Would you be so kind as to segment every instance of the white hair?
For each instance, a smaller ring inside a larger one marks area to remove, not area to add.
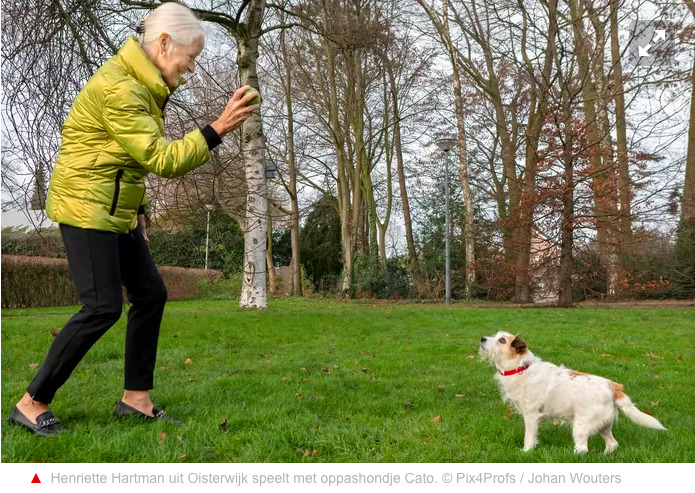
[[[153,10],[139,25],[140,29],[144,29],[144,33],[140,33],[138,40],[141,46],[145,47],[159,38],[162,33],[166,33],[171,37],[173,50],[183,46],[189,46],[201,39],[204,43],[205,33],[198,18],[189,8],[184,5],[174,2],[167,2]]]

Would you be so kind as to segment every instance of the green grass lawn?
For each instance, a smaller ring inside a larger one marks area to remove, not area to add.
[[[171,415],[187,420],[186,426],[113,420],[111,413],[122,392],[125,316],[95,345],[57,396],[51,408],[72,433],[55,438],[39,438],[7,424],[9,413],[42,362],[52,340],[51,329],[62,327],[76,307],[2,311],[2,462],[216,462],[290,462],[456,462],[577,461],[600,462],[690,462],[695,460],[695,310],[691,308],[609,309],[495,309],[406,304],[364,304],[307,300],[273,301],[268,311],[241,311],[234,301],[172,302],[167,305],[160,340],[153,400]],[[546,360],[618,381],[639,408],[650,411],[670,430],[666,433],[637,426],[621,415],[613,430],[620,446],[614,456],[604,457],[601,437],[591,438],[589,455],[575,457],[569,426],[546,421],[541,424],[537,449],[523,454],[523,420],[503,403],[493,379],[494,369],[476,357],[479,338],[499,330],[520,333],[535,354]]]

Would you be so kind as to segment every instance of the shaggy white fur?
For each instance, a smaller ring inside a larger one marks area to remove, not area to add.
[[[482,358],[491,362],[499,370],[495,376],[499,384],[503,399],[512,403],[523,416],[525,428],[524,451],[529,451],[536,445],[539,420],[546,417],[560,419],[571,423],[576,453],[588,453],[588,438],[599,433],[606,442],[605,453],[609,454],[619,446],[612,434],[612,426],[619,409],[634,423],[651,428],[665,430],[658,420],[640,411],[622,391],[623,386],[604,378],[575,371],[543,361],[532,353],[521,339],[507,332],[499,332],[494,336],[482,337],[479,352]]]

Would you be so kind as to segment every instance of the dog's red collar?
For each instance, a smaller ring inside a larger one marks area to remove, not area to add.
[[[524,371],[529,367],[530,363],[526,362],[523,366],[521,366],[515,369],[509,370],[503,372],[499,371],[500,375],[505,376],[510,376],[518,373],[522,373]]]

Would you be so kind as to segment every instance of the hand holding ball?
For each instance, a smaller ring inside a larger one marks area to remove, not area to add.
[[[262,100],[260,94],[257,89],[253,88],[249,88],[245,93],[244,96],[250,95],[255,93],[256,95],[250,102],[249,104],[256,105],[260,105]]]
[[[211,125],[218,134],[221,137],[235,129],[258,108],[261,102],[261,97],[259,91],[251,86],[245,85],[235,91],[232,97],[228,102],[222,115],[214,122]]]

